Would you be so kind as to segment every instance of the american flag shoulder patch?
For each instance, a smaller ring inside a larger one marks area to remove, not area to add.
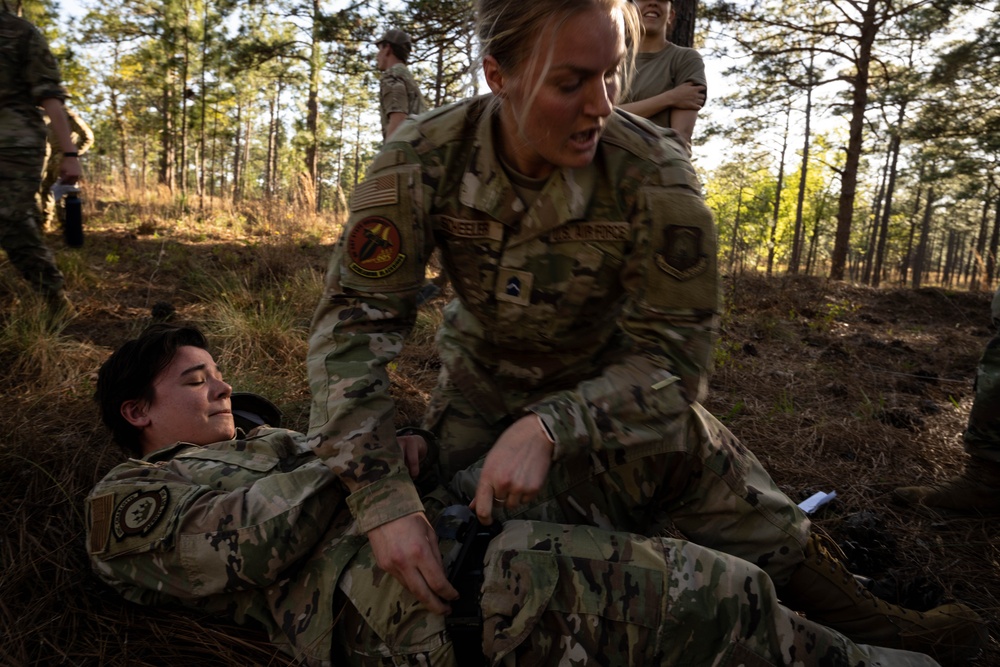
[[[351,196],[350,209],[355,211],[378,206],[387,206],[396,204],[399,200],[398,189],[398,177],[396,173],[391,173],[368,179],[357,186]]]
[[[100,554],[106,552],[111,530],[111,520],[114,509],[114,494],[110,493],[94,498],[90,501],[91,518],[89,554]]]

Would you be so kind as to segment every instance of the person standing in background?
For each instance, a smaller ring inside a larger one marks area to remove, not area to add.
[[[9,12],[6,4],[0,3],[0,243],[12,263],[32,286],[45,297],[51,315],[66,313],[71,308],[64,290],[64,277],[57,267],[53,253],[43,243],[35,217],[37,213],[35,196],[39,189],[45,156],[46,130],[43,113],[47,118],[63,152],[59,175],[65,183],[73,184],[81,177],[81,168],[64,109],[65,91],[61,84],[58,67],[45,39],[33,25]]]
[[[375,43],[378,48],[377,57],[377,68],[382,73],[380,81],[380,106],[383,140],[388,140],[394,132],[407,116],[422,113],[427,107],[416,82],[406,65],[412,48],[412,41],[407,33],[398,29],[390,29]]]
[[[690,154],[692,136],[698,112],[705,104],[707,85],[702,57],[696,50],[672,44],[667,36],[674,23],[674,11],[670,0],[637,0],[632,3],[638,12],[643,31],[636,60],[636,72],[631,86],[624,96],[622,109],[649,119],[662,127],[674,129]]]
[[[50,126],[47,138],[45,167],[41,186],[39,191],[40,229],[44,231],[58,218],[60,222],[64,220],[65,214],[64,209],[54,198],[50,188],[59,180],[63,154],[59,138]],[[93,131],[77,112],[71,108],[64,107],[71,134],[71,138],[78,156],[82,156],[94,144],[94,136]]]

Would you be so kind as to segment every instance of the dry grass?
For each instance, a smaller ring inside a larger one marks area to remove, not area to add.
[[[39,305],[5,263],[0,263],[0,388],[4,409],[0,414],[0,515],[4,519],[0,542],[0,665],[287,665],[260,632],[180,611],[146,609],[125,603],[91,576],[83,546],[82,497],[121,456],[98,425],[91,398],[95,369],[111,350],[149,324],[154,304],[171,304],[176,320],[194,322],[206,331],[228,378],[237,389],[263,392],[278,403],[290,428],[306,429],[309,399],[304,366],[307,329],[337,224],[281,207],[212,208],[206,213],[152,195],[129,201],[105,192],[90,201],[87,244],[79,251],[64,249],[57,235],[48,237],[68,277],[78,316],[61,329],[39,325]],[[849,555],[884,582],[917,580],[894,591],[910,602],[933,603],[941,596],[960,599],[982,610],[998,635],[999,555],[988,520],[938,517],[892,506],[888,493],[897,485],[941,479],[961,469],[960,435],[970,400],[974,365],[987,339],[988,296],[935,291],[870,290],[816,280],[767,280],[743,276],[727,281],[727,310],[709,408],[755,451],[788,495],[799,501],[815,490],[836,490],[840,497],[817,515],[816,522],[854,548]],[[423,311],[412,341],[394,367],[400,424],[418,422],[439,367],[432,345],[441,299]],[[866,546],[854,526],[862,512],[871,512],[881,527]],[[994,640],[977,666],[1000,665],[1000,648]]]
[[[961,471],[965,458],[960,441],[971,402],[975,366],[989,338],[989,295],[950,292],[938,289],[870,289],[812,279],[772,279],[739,277],[728,282],[725,328],[709,406],[758,456],[777,482],[797,502],[820,490],[837,492],[838,498],[818,512],[814,521],[844,545],[854,570],[876,578],[880,594],[921,610],[953,598],[973,606],[988,619],[992,636],[999,634],[1000,550],[994,537],[995,519],[952,517],[893,505],[890,494],[895,487],[939,481]],[[985,667],[1000,664],[1000,646],[993,638],[985,654],[975,664]]]

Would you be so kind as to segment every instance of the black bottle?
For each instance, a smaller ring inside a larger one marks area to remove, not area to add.
[[[84,242],[82,223],[82,202],[76,192],[69,192],[64,198],[65,215],[63,227],[64,237],[66,244],[71,247],[76,248],[82,247]]]

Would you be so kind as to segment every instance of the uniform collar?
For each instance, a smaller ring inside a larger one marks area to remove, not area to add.
[[[143,457],[142,460],[149,463],[154,463],[169,460],[185,449],[199,446],[190,443],[178,442],[177,443],[161,448],[150,453]]]
[[[178,442],[150,453],[143,457],[142,460],[149,463],[153,463],[172,459],[183,450],[190,448],[203,448],[202,446],[184,442]],[[240,428],[236,428],[236,437],[231,440],[221,442],[233,442],[245,438],[247,434]],[[213,443],[210,447],[218,443]]]
[[[526,211],[502,167],[498,156],[493,127],[498,121],[498,108],[487,102],[477,125],[473,150],[468,160],[459,194],[461,204],[487,214],[515,231],[508,239],[508,247],[521,244],[544,235],[569,221],[583,219],[586,214],[591,192],[597,180],[598,171],[593,162],[583,169],[556,169],[532,206]],[[595,162],[600,159],[600,147]]]

